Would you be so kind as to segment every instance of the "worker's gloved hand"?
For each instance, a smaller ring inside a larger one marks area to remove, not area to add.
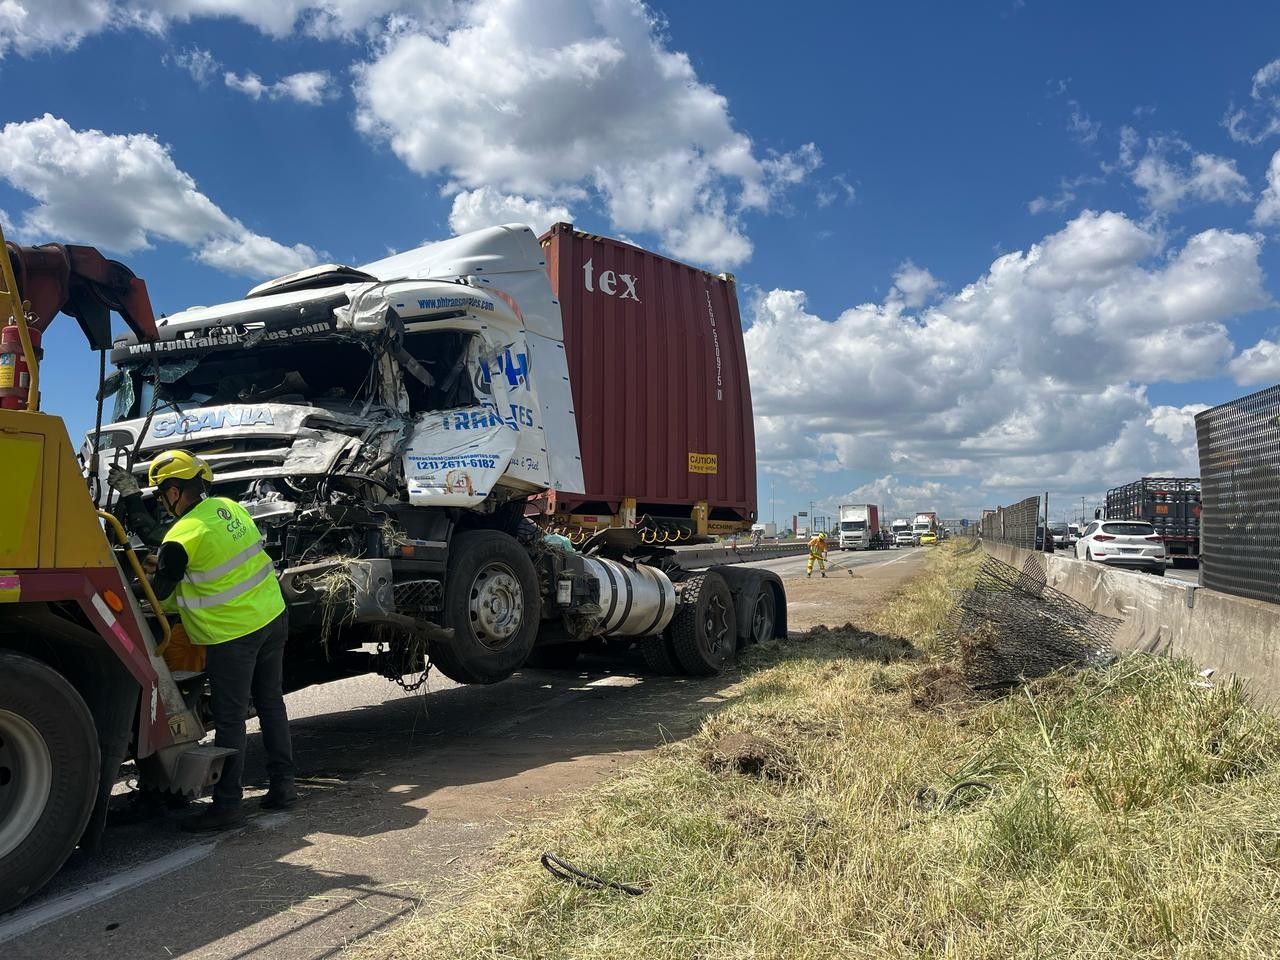
[[[108,472],[107,480],[108,485],[123,497],[141,493],[141,487],[131,472],[118,466],[111,466]]]

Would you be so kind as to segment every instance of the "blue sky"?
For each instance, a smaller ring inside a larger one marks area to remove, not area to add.
[[[357,263],[486,223],[525,219],[537,228],[568,215],[585,230],[618,235],[739,277],[758,419],[762,515],[776,481],[779,520],[808,505],[873,499],[893,513],[932,508],[956,517],[1046,489],[1064,506],[1148,472],[1195,473],[1193,413],[1280,379],[1275,306],[1280,205],[1280,14],[1249,3],[1161,5],[1000,3],[794,4],[788,7],[723,2],[642,5],[634,0],[220,0],[18,0],[0,14],[0,74],[6,94],[0,145],[0,206],[9,233],[28,243],[60,238],[96,244],[144,275],[160,311],[236,297],[256,280],[323,259]],[[79,431],[91,421],[95,365],[69,321],[50,334],[46,402]]]

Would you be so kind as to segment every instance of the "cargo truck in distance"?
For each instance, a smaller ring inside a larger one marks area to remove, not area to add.
[[[878,548],[881,542],[880,529],[880,515],[879,506],[872,504],[849,504],[839,506],[839,520],[838,547],[843,550],[862,550]]]
[[[1166,553],[1173,563],[1199,561],[1201,487],[1200,478],[1159,478],[1145,477],[1131,483],[1108,490],[1105,503],[1105,519],[1124,519],[1144,520],[1150,523],[1163,541]]]
[[[927,534],[937,534],[937,517],[936,512],[922,512],[916,514],[912,526],[912,541],[914,545],[920,545],[921,537]]]
[[[891,533],[893,540],[894,546],[911,546],[913,543],[912,524],[911,520],[900,518],[892,521],[891,528]]]
[[[748,642],[786,634],[786,601],[776,574],[729,567],[687,570],[666,541],[699,542],[713,521],[747,531],[755,518],[754,443],[725,433],[734,417],[701,406],[734,402],[750,430],[750,401],[744,368],[731,401],[726,388],[743,345],[731,280],[666,261],[663,283],[647,288],[641,262],[655,255],[600,238],[572,247],[593,262],[572,266],[589,293],[563,309],[547,271],[547,249],[528,227],[510,225],[485,229],[360,267],[322,266],[262,284],[241,300],[178,312],[116,340],[104,335],[115,371],[100,387],[110,420],[87,438],[80,457],[92,476],[104,477],[112,464],[132,471],[146,490],[149,463],[165,449],[184,448],[208,461],[216,475],[212,493],[241,501],[262,533],[291,612],[284,689],[373,672],[395,681],[431,666],[460,683],[496,683],[528,663],[549,666],[570,662],[589,640],[612,650],[637,645],[650,668],[663,672],[714,675]],[[137,758],[140,787],[192,796],[216,779],[226,751],[199,747],[206,718],[204,675],[171,676],[161,656],[156,619],[137,606],[95,517],[60,420],[35,413],[0,411],[45,423],[3,422],[4,491],[28,511],[11,510],[0,579],[0,660],[23,663],[18,699],[0,687],[0,837],[0,911],[17,904],[47,880],[77,843],[101,830],[120,764]],[[628,488],[639,472],[665,483],[660,525],[608,526],[570,550],[543,535],[547,497],[594,498]],[[654,418],[596,445],[594,455],[618,456],[616,489],[593,490],[583,420],[598,415],[587,404],[616,391],[608,409],[620,410],[640,379],[653,387],[648,417],[659,418],[671,403],[688,413],[675,463]],[[668,338],[688,346],[679,351],[574,355],[622,314],[594,297],[661,312]],[[593,368],[600,381],[577,395],[573,369]],[[100,508],[119,508],[100,483],[93,489]],[[66,556],[88,572],[53,569]],[[63,550],[74,531],[84,549]]]

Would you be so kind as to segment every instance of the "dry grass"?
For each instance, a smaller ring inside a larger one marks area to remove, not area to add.
[[[467,902],[451,911],[425,912],[354,951],[368,958],[686,958],[983,957],[1259,958],[1280,956],[1280,735],[1276,721],[1251,709],[1236,686],[1206,687],[1188,665],[1145,657],[1126,658],[1106,670],[1048,677],[1001,699],[919,707],[917,676],[931,665],[915,652],[930,649],[972,562],[939,548],[928,570],[869,624],[912,641],[848,629],[810,632],[806,640],[755,651],[731,705],[709,719],[697,737],[673,744],[591,791],[569,814],[515,834],[502,852],[504,866],[479,881]],[[537,864],[542,850],[551,850],[589,870],[649,889],[643,897],[588,890],[552,880]],[[743,743],[767,762],[738,762]]]

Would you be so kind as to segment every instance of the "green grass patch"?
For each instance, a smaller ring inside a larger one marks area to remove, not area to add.
[[[1187,663],[1134,655],[1105,669],[1049,676],[995,700],[921,698],[921,671],[946,672],[929,658],[957,595],[981,559],[939,547],[923,574],[860,629],[825,630],[749,652],[729,703],[688,740],[671,744],[594,789],[567,814],[520,829],[501,849],[501,867],[479,880],[461,907],[427,910],[353,951],[368,958],[822,958],[845,957],[1259,958],[1280,956],[1280,733],[1276,720],[1253,709],[1238,685],[1208,686]],[[581,888],[552,879],[537,863],[545,849],[604,876],[647,888],[641,897]]]

